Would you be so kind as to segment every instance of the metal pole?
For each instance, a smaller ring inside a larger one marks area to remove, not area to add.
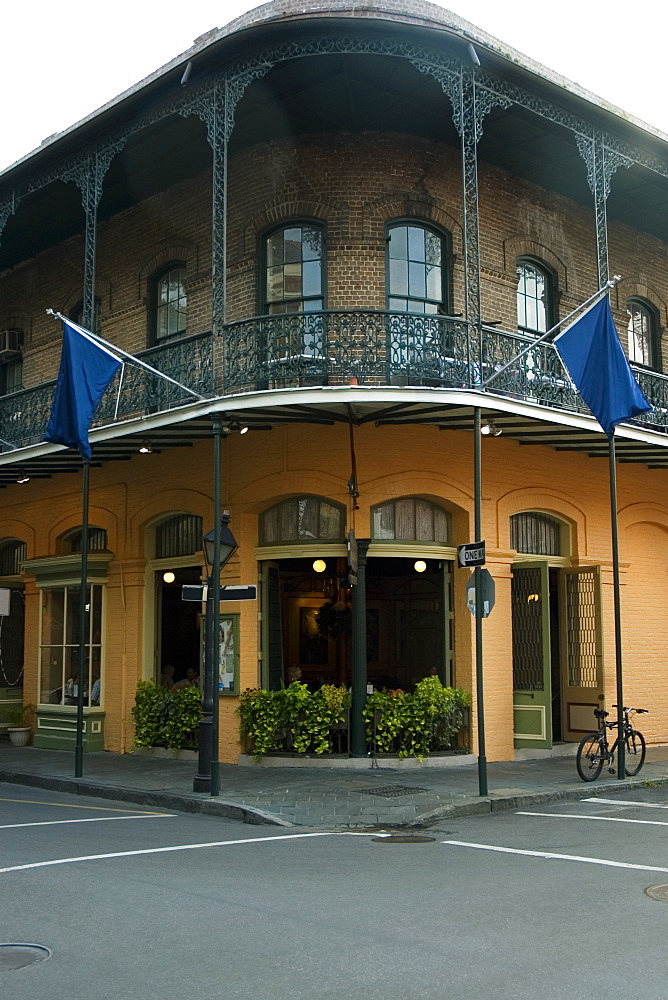
[[[213,579],[211,575],[207,577],[207,594],[205,623],[203,697],[202,714],[199,725],[198,772],[193,780],[193,791],[198,792],[209,792],[211,787],[212,740],[213,682],[212,657],[214,644],[213,639],[214,618],[213,609]]]
[[[219,686],[220,664],[220,590],[221,556],[220,548],[221,536],[221,454],[222,419],[217,415],[213,420],[214,471],[214,501],[213,506],[214,528],[214,552],[210,590],[212,605],[207,604],[207,616],[212,609],[212,622],[211,633],[206,633],[212,644],[211,657],[212,690],[211,735],[212,744],[211,761],[211,796],[218,796],[220,786],[219,735],[219,709],[220,699]]]
[[[621,642],[621,613],[618,534],[616,467],[614,429],[609,441],[609,466],[612,542],[613,584],[615,641],[616,683],[618,730],[617,779],[625,780],[625,742],[623,738],[623,730],[624,720],[622,647]]]
[[[485,797],[488,793],[486,752],[485,743],[484,702],[483,669],[482,602],[481,568],[476,565],[474,572],[476,606],[475,623],[476,696],[477,706],[478,746],[478,767],[479,795]],[[474,541],[482,541],[482,473],[481,450],[481,416],[479,407],[474,407]]]
[[[350,754],[354,757],[363,757],[367,755],[367,744],[363,712],[367,695],[367,688],[366,581],[366,559],[371,539],[357,539],[357,582],[352,588],[352,623],[351,646],[352,699],[350,718]]]
[[[89,478],[90,462],[88,458],[82,457],[83,477],[82,522],[81,543],[81,561],[78,658],[77,693],[76,733],[75,750],[75,778],[83,776],[84,687],[89,688],[84,682],[84,674],[89,670],[86,658],[87,646],[87,626],[88,620],[86,611],[89,523]]]

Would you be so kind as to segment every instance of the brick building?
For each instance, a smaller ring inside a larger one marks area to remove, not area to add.
[[[237,760],[239,690],[260,685],[276,687],[298,667],[307,682],[350,682],[350,656],[365,658],[369,684],[409,688],[434,667],[443,681],[476,692],[474,626],[466,604],[467,571],[456,568],[456,546],[474,539],[474,438],[482,426],[482,530],[497,603],[483,627],[488,758],[511,759],[517,748],[545,749],[591,729],[593,707],[616,701],[607,440],[571,385],[551,345],[544,343],[483,387],[484,380],[618,273],[610,299],[620,335],[654,412],[617,430],[625,690],[631,700],[652,707],[647,736],[662,739],[668,703],[664,661],[666,630],[656,597],[666,584],[668,405],[663,359],[668,295],[668,139],[439,7],[416,0],[297,2],[276,0],[197,40],[189,50],[79,124],[53,138],[0,175],[0,585],[12,589],[12,612],[2,623],[0,701],[24,700],[38,705],[36,744],[70,746],[75,714],[71,696],[81,538],[81,460],[75,452],[43,442],[60,354],[61,327],[45,310],[58,310],[201,394],[198,400],[130,366],[104,397],[91,432],[88,687],[100,676],[100,703],[86,706],[86,746],[126,752],[132,740],[130,714],[137,682],[172,664],[177,680],[201,662],[200,605],[181,602],[181,584],[199,582],[204,568],[200,536],[211,527],[214,432],[222,435],[222,500],[240,548],[223,573],[223,583],[258,583],[260,602],[222,606],[228,646],[221,701],[221,759]],[[321,636],[313,618],[323,603],[347,603],[347,533],[370,540],[363,599],[369,635],[364,651]]]

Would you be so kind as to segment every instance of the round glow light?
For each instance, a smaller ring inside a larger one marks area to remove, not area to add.
[[[173,571],[167,571],[163,573],[163,582],[170,584],[175,581],[175,575]]]
[[[326,562],[321,559],[315,559],[312,565],[314,571],[318,573],[323,573],[326,569]]]
[[[417,560],[414,564],[414,568],[416,572],[421,573],[425,572],[427,568],[427,563],[423,560]]]

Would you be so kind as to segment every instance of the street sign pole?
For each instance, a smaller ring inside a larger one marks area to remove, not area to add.
[[[483,606],[480,564],[474,568],[476,603],[475,629],[476,693],[478,741],[478,767],[479,795],[484,798],[488,793],[486,752],[485,745],[483,666],[483,647],[482,624]],[[482,537],[482,510],[481,438],[481,416],[479,407],[474,407],[474,531],[476,540]]]

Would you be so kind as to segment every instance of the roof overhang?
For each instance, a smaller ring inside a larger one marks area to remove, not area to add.
[[[213,437],[213,416],[222,416],[225,437],[245,427],[252,431],[266,431],[289,424],[332,425],[339,423],[387,425],[429,425],[447,431],[473,431],[475,409],[479,407],[483,421],[491,420],[503,436],[526,446],[539,445],[562,451],[576,451],[592,457],[608,457],[609,441],[593,417],[479,391],[392,387],[333,386],[255,392],[195,402],[178,408],[92,429],[89,435],[93,466],[136,457],[143,442],[149,442],[153,454],[173,448],[186,448]],[[31,480],[80,471],[83,461],[75,450],[44,442],[0,454],[0,486],[7,487],[26,475]],[[659,468],[668,468],[668,435],[639,425],[625,424],[616,428],[615,443],[617,460]]]

